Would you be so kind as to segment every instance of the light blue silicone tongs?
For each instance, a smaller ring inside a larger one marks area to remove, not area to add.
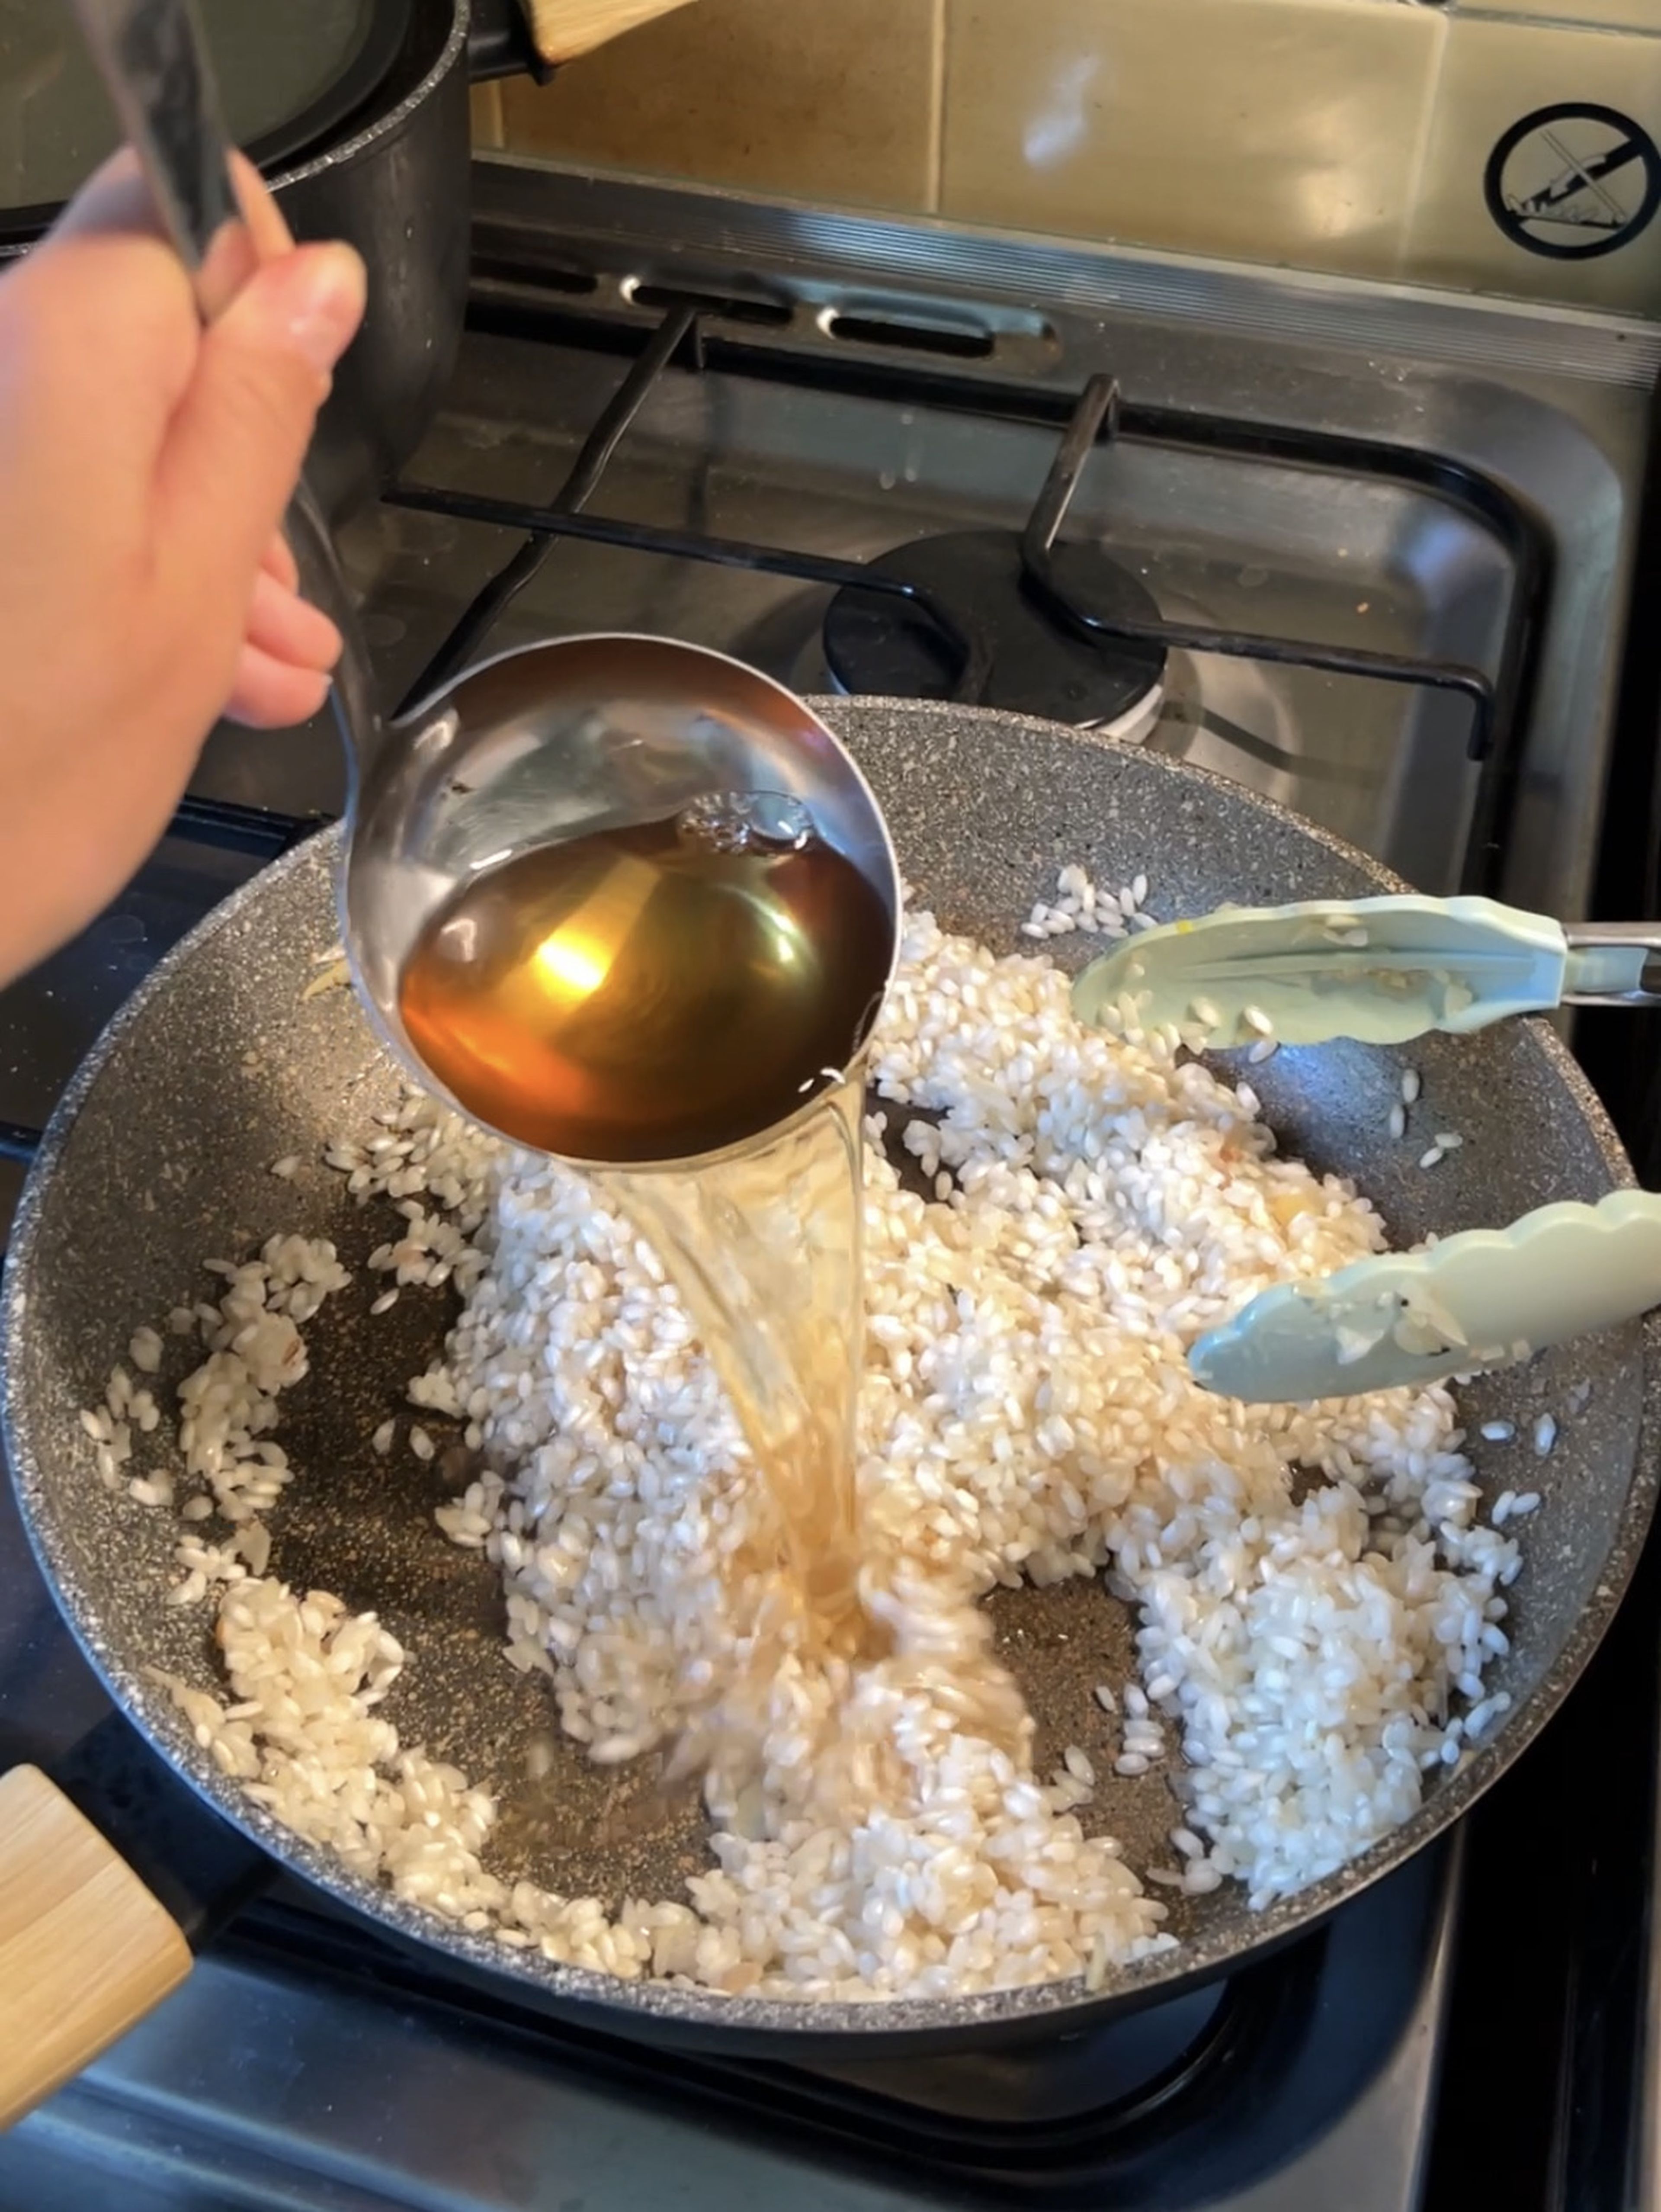
[[[1506,1229],[1461,1232],[1421,1253],[1372,1256],[1310,1284],[1276,1285],[1253,1299],[1229,1321],[1199,1338],[1190,1351],[1190,1370],[1208,1390],[1246,1401],[1312,1402],[1517,1364],[1541,1349],[1627,1321],[1661,1304],[1661,1196],[1624,1189],[1591,1206],[1565,1201],[1538,1209]]]
[[[1571,1004],[1661,1005],[1661,924],[1589,924],[1569,929],[1553,920],[1476,897],[1436,899],[1402,894],[1350,901],[1325,900],[1264,908],[1227,908],[1137,933],[1089,964],[1075,981],[1072,1002],[1081,1019],[1094,1024],[1122,999],[1133,999],[1144,1024],[1172,1024],[1222,1048],[1266,1040],[1306,1045],[1343,1036],[1377,1044],[1402,1042],[1434,1029],[1467,1034],[1509,1016]]]

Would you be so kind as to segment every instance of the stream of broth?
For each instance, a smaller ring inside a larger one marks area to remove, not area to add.
[[[878,890],[814,830],[796,802],[764,797],[702,799],[675,816],[597,831],[524,853],[467,882],[425,927],[401,979],[401,1011],[415,1050],[460,1103],[507,1136],[571,1160],[606,1164],[585,1170],[654,1245],[688,1307],[767,1486],[773,1523],[762,1538],[802,1617],[787,1638],[848,1655],[868,1646],[872,1631],[858,1603],[854,1411],[861,1360],[862,1080],[857,1070],[888,969],[893,923]],[[719,1157],[692,1170],[639,1167],[711,1153]]]

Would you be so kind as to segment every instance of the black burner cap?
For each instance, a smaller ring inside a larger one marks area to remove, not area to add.
[[[931,592],[966,630],[984,638],[992,660],[984,704],[1088,727],[1111,724],[1139,705],[1161,680],[1167,654],[1162,647],[1107,640],[1094,643],[1049,614],[1023,583],[1018,537],[1012,532],[985,530],[940,535],[903,544],[870,563],[871,570]],[[950,696],[956,672],[951,648],[928,616],[896,596],[850,586],[835,594],[824,620],[826,659],[835,678],[850,694],[937,699]],[[1151,623],[1161,619],[1157,602],[1126,569],[1094,545],[1058,545],[1053,556],[1054,578],[1070,600],[1086,612]]]

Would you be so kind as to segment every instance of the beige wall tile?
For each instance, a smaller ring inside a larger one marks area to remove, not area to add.
[[[967,220],[1327,269],[1391,275],[1397,265],[1446,25],[1442,10],[1344,0],[949,0],[942,212]]]
[[[1661,31],[1661,0],[1454,0],[1453,15],[1500,15],[1519,21],[1572,23]]]
[[[472,144],[477,149],[491,150],[500,149],[504,144],[500,83],[494,81],[472,86],[470,93]]]
[[[1661,216],[1618,247],[1589,258],[1549,258],[1506,237],[1486,204],[1483,176],[1503,134],[1535,111],[1573,100],[1615,108],[1661,143],[1661,40],[1470,18],[1453,22],[1409,243],[1405,272],[1415,279],[1550,300],[1661,313]],[[1635,214],[1640,206],[1646,173],[1642,162],[1630,161],[1564,204],[1569,213]],[[1502,173],[1502,190],[1512,202],[1525,201],[1565,173],[1559,151],[1537,136],[1519,149]],[[1571,159],[1584,159],[1619,142],[1616,131],[1594,123],[1561,121],[1550,128]],[[1524,226],[1537,240],[1558,243],[1599,242],[1600,232],[1587,223],[1547,225],[1537,220]]]
[[[943,0],[700,0],[569,65],[545,89],[515,81],[502,86],[506,144],[512,150],[574,164],[682,177],[835,204],[928,210],[934,206],[937,179],[939,40]]]

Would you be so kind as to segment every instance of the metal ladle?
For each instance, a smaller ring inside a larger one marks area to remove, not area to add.
[[[870,980],[873,1006],[887,988],[897,941],[900,884],[888,831],[864,779],[833,734],[785,688],[727,657],[670,641],[625,635],[581,636],[512,652],[482,665],[390,727],[383,723],[362,631],[322,512],[303,478],[288,512],[288,533],[305,592],[336,622],[344,644],[330,696],[349,768],[340,897],[344,945],[357,991],[384,1041],[426,1088],[450,1097],[410,1044],[399,1009],[399,977],[425,923],[464,880],[530,848],[606,827],[670,817],[700,798],[782,794],[804,807],[817,834],[842,853],[882,896],[894,927],[884,961]],[[257,258],[233,189],[218,88],[191,0],[74,0],[76,14],[154,197],[158,219],[187,268],[204,322],[220,315],[251,275]]]

